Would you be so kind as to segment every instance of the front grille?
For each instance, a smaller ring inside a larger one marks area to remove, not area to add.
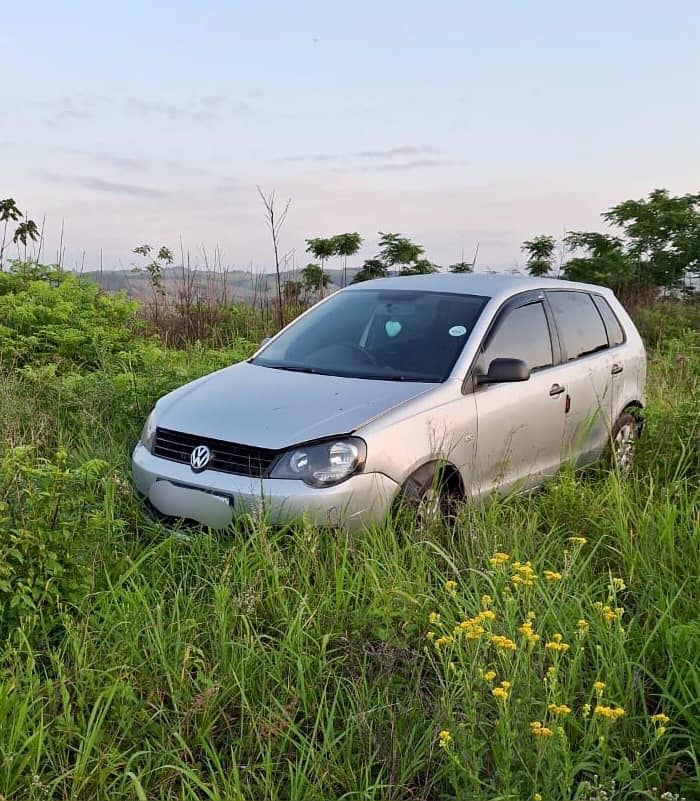
[[[190,465],[190,456],[194,448],[202,444],[209,448],[212,458],[206,468],[232,474],[259,477],[263,476],[269,468],[279,452],[275,450],[260,448],[193,435],[157,427],[153,447],[153,454],[158,457]]]

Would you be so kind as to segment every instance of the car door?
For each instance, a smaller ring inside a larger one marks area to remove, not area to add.
[[[532,371],[528,380],[511,383],[474,385],[477,414],[477,494],[482,495],[495,491],[506,492],[518,488],[525,489],[556,473],[560,465],[564,426],[564,394],[555,375],[559,358],[559,345],[553,334],[551,318],[542,293],[530,294],[513,299],[501,311],[483,342],[473,370],[473,375],[486,373],[492,360],[498,358],[522,359]]]
[[[553,314],[561,346],[562,364],[558,369],[559,381],[565,388],[566,407],[563,458],[579,468],[598,459],[609,440],[613,405],[613,380],[616,368],[610,351],[607,332],[601,315],[591,295],[587,291],[569,290],[551,290],[546,293]]]

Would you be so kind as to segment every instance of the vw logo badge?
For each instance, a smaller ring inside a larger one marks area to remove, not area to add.
[[[200,472],[204,470],[211,460],[212,456],[208,447],[204,445],[199,445],[191,451],[190,462],[191,467],[194,472]]]

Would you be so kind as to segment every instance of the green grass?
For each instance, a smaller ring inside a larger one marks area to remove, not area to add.
[[[581,477],[565,473],[539,493],[462,509],[456,526],[421,529],[409,517],[353,536],[299,525],[280,531],[255,520],[229,534],[171,531],[143,519],[127,479],[129,452],[152,401],[173,386],[244,356],[252,345],[236,340],[228,350],[169,351],[150,341],[112,336],[115,347],[71,350],[59,337],[49,353],[23,329],[24,355],[5,350],[0,374],[0,545],[0,799],[440,799],[661,799],[663,792],[700,798],[700,618],[698,466],[698,345],[693,332],[660,343],[652,355],[646,429],[635,474],[624,479],[601,468]],[[596,706],[625,710],[616,720],[595,713]],[[532,722],[553,734],[533,735]],[[599,697],[593,682],[606,683]]]

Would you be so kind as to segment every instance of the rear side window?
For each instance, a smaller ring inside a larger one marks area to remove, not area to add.
[[[607,301],[603,297],[593,294],[592,298],[604,322],[607,333],[610,346],[613,347],[623,343],[625,338],[621,325]]]
[[[565,358],[570,360],[590,354],[608,347],[608,337],[600,314],[590,295],[584,292],[554,291],[548,294],[560,334]]]
[[[520,359],[526,363],[531,370],[551,366],[553,362],[552,347],[548,323],[542,303],[537,302],[517,308],[505,314],[488,341],[479,362],[478,372],[487,372],[491,361],[497,358],[509,358]]]

